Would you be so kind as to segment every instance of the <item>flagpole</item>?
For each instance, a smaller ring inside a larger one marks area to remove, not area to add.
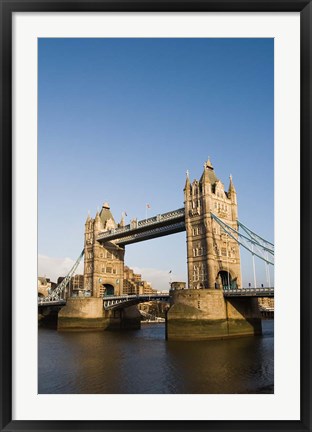
[[[145,220],[147,223],[147,211],[150,207],[150,204],[146,204],[145,211]]]

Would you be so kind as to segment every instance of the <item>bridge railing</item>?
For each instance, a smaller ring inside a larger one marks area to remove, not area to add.
[[[264,287],[262,288],[250,288],[230,289],[223,289],[223,291],[224,295],[243,296],[249,295],[253,295],[257,296],[257,294],[263,295],[267,294],[270,295],[274,294],[274,288],[272,287]]]
[[[113,296],[103,296],[103,300],[105,301],[112,300],[125,300],[125,302],[128,298],[130,300],[132,299],[149,298],[153,299],[154,298],[165,297],[169,297],[169,293],[167,292],[163,293],[155,294],[145,294],[139,295],[133,294],[129,295]]]

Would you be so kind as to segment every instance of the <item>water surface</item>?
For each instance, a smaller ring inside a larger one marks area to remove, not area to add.
[[[263,329],[263,336],[213,341],[165,341],[165,324],[144,324],[140,330],[114,332],[104,331],[58,332],[52,329],[40,328],[38,336],[39,393],[51,394],[98,393],[158,394],[233,393],[274,393],[274,320],[262,321]]]

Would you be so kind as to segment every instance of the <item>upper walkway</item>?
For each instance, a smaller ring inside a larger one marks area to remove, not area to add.
[[[105,243],[114,240],[114,243],[122,246],[133,243],[154,238],[185,231],[185,208],[181,208],[166,213],[160,214],[156,216],[138,221],[134,220],[129,224],[125,226],[100,233],[96,239],[101,243]]]

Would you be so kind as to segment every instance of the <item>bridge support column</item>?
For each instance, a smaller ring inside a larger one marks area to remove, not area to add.
[[[60,311],[58,315],[58,330],[85,329],[103,329],[108,326],[107,319],[105,316],[103,306],[103,300],[100,298],[94,298],[68,298],[66,305]]]
[[[238,337],[250,335],[257,335],[262,333],[261,318],[256,298],[241,298],[225,299],[221,290],[213,289],[188,289],[184,290],[170,291],[171,302],[171,306],[167,314],[167,339],[172,340],[198,340],[221,339],[233,337]]]
[[[136,306],[131,306],[125,309],[109,310],[104,310],[102,298],[69,298],[66,305],[62,308],[58,314],[58,330],[75,330],[86,329],[93,330],[128,329],[135,329],[140,328],[140,315]]]

